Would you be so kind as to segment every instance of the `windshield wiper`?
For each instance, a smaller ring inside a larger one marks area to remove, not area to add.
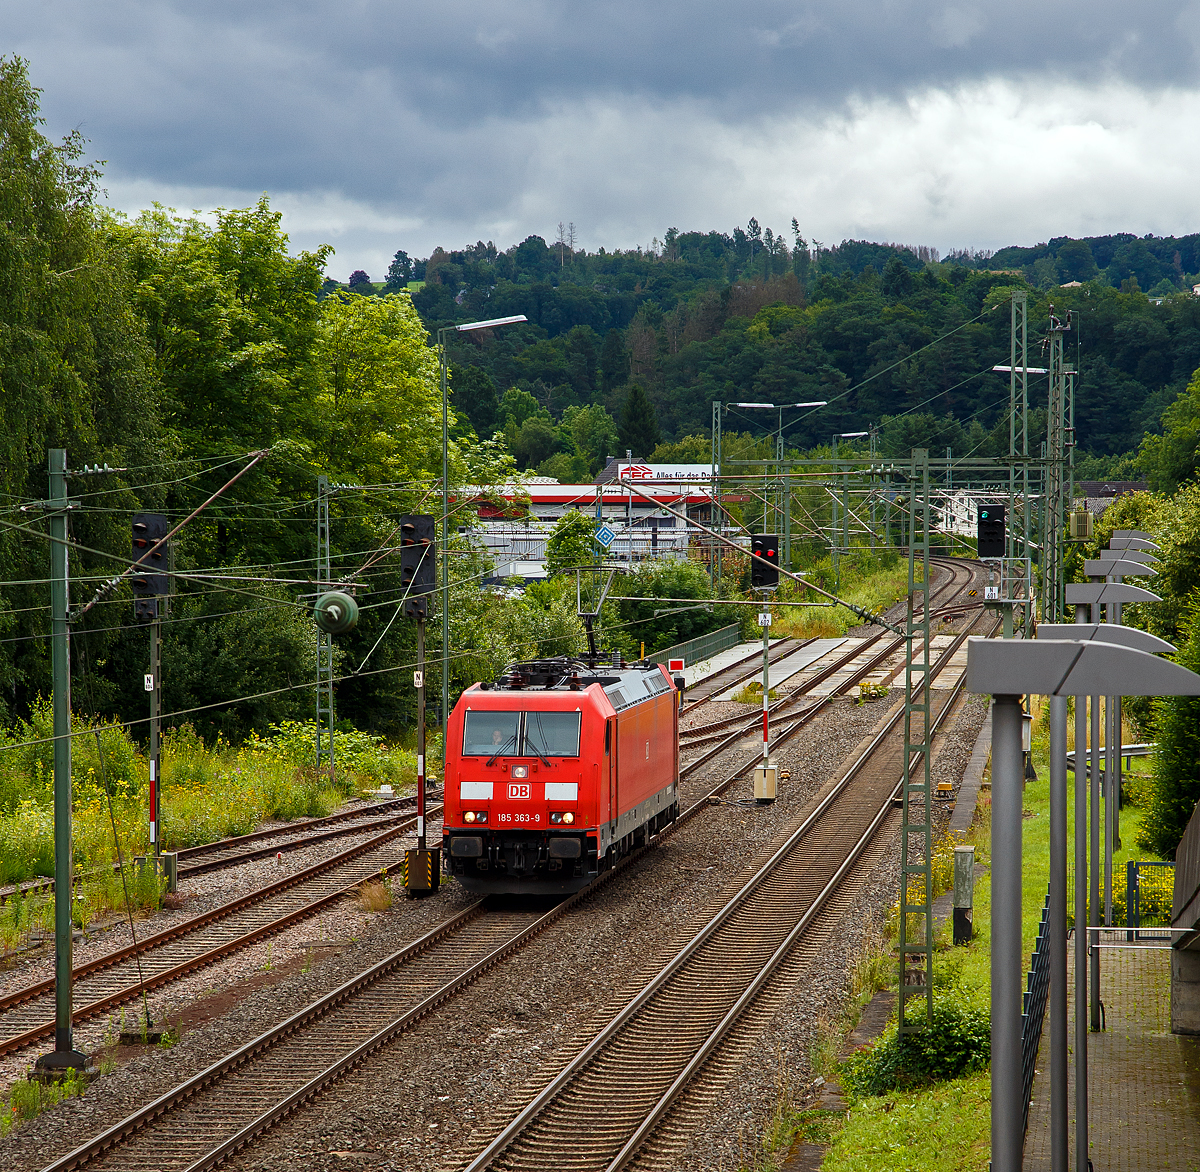
[[[509,745],[515,743],[517,735],[515,731],[496,751],[487,761],[485,765],[490,766],[494,764],[497,758],[505,752]]]
[[[527,732],[527,741],[531,746],[536,754],[545,765],[550,766],[551,762],[538,746],[534,738],[530,737]],[[542,735],[543,740],[546,740],[540,717],[540,712],[535,717],[538,728],[538,732]]]

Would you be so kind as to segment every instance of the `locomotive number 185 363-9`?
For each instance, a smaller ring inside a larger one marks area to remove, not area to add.
[[[499,823],[540,823],[540,814],[514,813],[501,812],[498,817]]]

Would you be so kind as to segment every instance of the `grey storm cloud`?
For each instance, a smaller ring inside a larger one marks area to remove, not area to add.
[[[714,191],[735,189],[753,155],[763,167],[800,133],[794,123],[854,126],[866,108],[900,110],[923,94],[1002,83],[1027,89],[1026,112],[1042,100],[1028,88],[1117,87],[1152,101],[1156,95],[1197,88],[1200,3],[1175,0],[977,3],[910,0],[616,2],[601,4],[543,0],[401,4],[364,0],[316,3],[291,0],[106,0],[0,0],[4,50],[28,58],[52,134],[79,126],[114,184],[139,192],[255,193],[341,200],[405,223],[425,239],[436,225],[457,226],[464,233],[547,228],[547,207],[576,208],[599,231],[625,223],[627,233],[666,223],[629,210],[652,205],[652,215],[682,222]],[[953,183],[934,167],[919,198],[934,220],[953,204]],[[889,113],[870,141],[884,151]]]
[[[699,102],[719,121],[737,122],[801,105],[829,108],[854,95],[871,96],[992,76],[1047,75],[1061,82],[1118,78],[1148,87],[1193,83],[1197,73],[1198,5],[1161,0],[1057,3],[795,2],[573,3],[526,0],[436,3],[156,2],[25,1],[0,5],[8,47],[29,57],[53,122],[82,126],[96,146],[124,169],[181,183],[297,189],[316,184],[376,198],[410,198],[425,190],[430,166],[441,170],[456,144],[469,141],[504,177],[503,141],[488,142],[486,130],[527,121],[559,103],[611,98]]]

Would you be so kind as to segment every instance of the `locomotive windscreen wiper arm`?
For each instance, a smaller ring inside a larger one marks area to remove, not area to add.
[[[506,751],[510,744],[515,744],[517,734],[515,731],[496,751],[487,761],[486,764],[489,767],[495,763],[496,759]]]
[[[538,746],[535,740],[529,733],[527,728],[526,740],[543,763],[549,767],[551,763],[548,757],[544,755],[542,751]],[[544,740],[546,739],[542,725],[540,713],[536,713],[535,717],[539,732]]]

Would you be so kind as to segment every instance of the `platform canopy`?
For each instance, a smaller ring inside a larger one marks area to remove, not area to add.
[[[1178,649],[1168,642],[1137,628],[1111,623],[1058,624],[1042,623],[1037,626],[1036,635],[1038,640],[1063,640],[1110,643],[1143,651],[1152,654],[1161,653],[1174,654]]]
[[[1125,583],[1103,582],[1090,582],[1088,583],[1067,583],[1066,588],[1066,604],[1071,605],[1127,604],[1142,602],[1162,602],[1161,597],[1141,587]]]
[[[1119,681],[1120,695],[1200,695],[1200,676],[1177,664],[1141,650],[1099,641],[994,639],[978,636],[967,639],[968,653],[966,688],[971,693],[1001,695],[1039,694],[1056,696],[1107,695]]]

